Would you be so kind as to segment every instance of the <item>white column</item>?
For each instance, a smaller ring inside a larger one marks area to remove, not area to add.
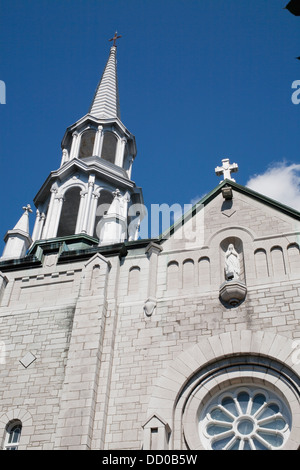
[[[59,196],[55,198],[53,207],[52,222],[50,228],[49,226],[48,237],[46,238],[51,238],[56,237],[62,208],[64,200],[63,196]]]
[[[61,166],[62,166],[69,160],[69,156],[68,151],[67,149],[63,149],[62,153]]]
[[[36,213],[36,217],[34,226],[33,230],[32,237],[33,242],[37,240],[38,239],[38,235],[40,232],[41,217],[40,212],[37,208]]]
[[[54,203],[55,197],[57,193],[57,189],[55,188],[51,188],[50,193],[51,191],[51,196],[49,205],[48,209],[45,223],[43,233],[43,239],[45,239],[49,238],[48,235],[49,230],[50,226],[53,222],[52,221],[52,216]]]
[[[118,140],[117,153],[116,157],[115,164],[121,167],[123,167],[124,155],[125,152],[126,138],[121,138],[123,139]]]
[[[88,232],[87,230],[88,235],[93,236],[94,232],[95,221],[96,217],[97,206],[98,204],[99,194],[93,193],[92,196],[91,206],[90,213],[90,217],[88,225]]]
[[[70,154],[70,159],[74,159],[74,158],[78,157],[79,139],[80,141],[78,133],[75,131],[74,133],[73,131],[72,138],[73,136],[72,142]]]
[[[103,126],[101,125],[99,125],[96,133],[94,145],[93,154],[99,157],[101,157],[102,146],[103,142]]]
[[[87,229],[90,213],[90,208],[93,190],[94,187],[95,177],[94,175],[90,175],[88,183],[88,192],[86,198],[86,202],[84,214],[83,218],[83,222],[81,232],[86,233],[87,233]]]
[[[81,196],[79,208],[76,225],[75,232],[77,234],[81,232],[82,227],[84,210],[85,206],[85,198],[87,194],[87,192],[88,191],[84,190],[80,192],[80,196]]]
[[[127,171],[127,174],[129,179],[131,178],[132,170],[132,166],[134,159],[131,155],[129,158],[129,167]]]

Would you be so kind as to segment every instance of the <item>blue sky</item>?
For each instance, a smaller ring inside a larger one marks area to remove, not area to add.
[[[137,185],[142,187],[146,204],[187,204],[212,190],[220,181],[213,171],[224,157],[239,164],[239,172],[234,176],[237,182],[268,193],[300,210],[299,181],[299,140],[300,106],[292,103],[292,83],[300,78],[300,62],[294,58],[300,55],[300,19],[283,9],[288,0],[0,0],[0,39],[1,43],[0,78],[6,85],[6,105],[0,104],[0,160],[2,196],[0,227],[1,240],[7,230],[13,227],[22,213],[22,206],[30,203],[51,171],[59,168],[61,157],[60,143],[66,128],[87,113],[97,85],[108,57],[111,38],[116,30],[122,35],[118,45],[118,74],[122,121],[136,137],[138,152],[132,176]]]

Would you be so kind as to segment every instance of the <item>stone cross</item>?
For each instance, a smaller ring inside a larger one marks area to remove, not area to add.
[[[230,164],[229,159],[223,159],[222,162],[222,166],[219,166],[215,168],[215,172],[217,176],[221,176],[222,175],[224,176],[224,180],[227,179],[234,181],[236,181],[231,177],[231,173],[237,172],[238,170],[238,166],[236,163]]]
[[[33,212],[31,208],[30,204],[26,204],[28,205],[21,208],[27,213],[29,212],[31,213]]]

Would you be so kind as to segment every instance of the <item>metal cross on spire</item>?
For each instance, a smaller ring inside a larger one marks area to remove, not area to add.
[[[113,46],[117,47],[116,46],[116,40],[122,37],[120,34],[118,37],[117,32],[116,30],[114,37],[110,39],[109,40],[109,41],[113,41]]]
[[[227,179],[234,181],[236,181],[231,177],[231,173],[239,171],[238,170],[238,166],[236,163],[230,164],[229,159],[223,159],[222,162],[222,166],[219,166],[215,168],[215,172],[217,176],[221,176],[222,175],[224,176],[224,180]]]

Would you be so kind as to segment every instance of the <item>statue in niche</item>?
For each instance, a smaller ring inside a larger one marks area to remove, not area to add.
[[[225,254],[225,276],[226,280],[239,279],[240,273],[240,265],[239,256],[235,249],[233,244],[229,244],[228,248]]]

